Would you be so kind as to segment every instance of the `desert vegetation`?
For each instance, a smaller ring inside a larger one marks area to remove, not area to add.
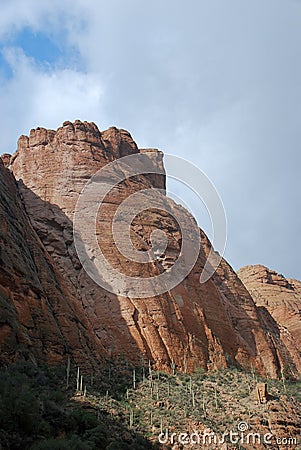
[[[133,368],[128,364],[117,365],[110,361],[104,363],[101,373],[88,374],[80,368],[71,366],[70,360],[65,367],[57,368],[45,367],[40,368],[26,362],[21,362],[0,370],[0,449],[60,450],[69,449],[79,450],[106,449],[110,450],[127,449],[159,449],[158,434],[167,428],[172,432],[208,429],[220,434],[229,429],[235,430],[239,422],[246,421],[251,429],[268,426],[276,409],[279,417],[288,405],[301,417],[300,409],[301,401],[301,380],[263,380],[255,373],[247,373],[234,368],[225,369],[212,372],[205,372],[201,369],[192,374],[178,372],[174,369],[169,373],[153,371],[151,364]],[[265,404],[255,403],[254,390],[258,381],[266,381],[270,400]]]

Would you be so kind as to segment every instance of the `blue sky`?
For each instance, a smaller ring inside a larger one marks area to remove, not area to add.
[[[11,65],[5,56],[7,49],[18,49],[23,52],[24,56],[41,67],[41,70],[48,71],[66,67],[77,68],[82,65],[81,57],[78,51],[67,42],[67,37],[63,29],[60,33],[47,34],[44,30],[34,30],[29,25],[3,37],[0,43],[0,69],[4,78],[11,78],[13,74]]]
[[[63,36],[61,41],[53,36],[49,36],[42,31],[33,31],[30,27],[26,27],[19,32],[15,34],[8,39],[6,45],[23,49],[26,56],[32,58],[36,61],[48,65],[55,65],[63,58],[68,58],[68,49],[66,49],[66,45],[63,41]]]
[[[10,65],[6,59],[2,52],[2,45],[0,48],[0,70],[1,78],[8,79],[12,77],[13,75],[12,69]]]
[[[140,147],[154,147],[189,159],[205,171],[216,186],[224,202],[228,220],[228,240],[226,257],[235,269],[247,264],[262,263],[290,277],[300,278],[300,240],[301,216],[300,212],[301,70],[301,3],[296,0],[255,0],[248,2],[237,0],[191,0],[187,3],[169,0],[144,4],[140,1],[45,0],[39,3],[33,0],[4,0],[1,5],[0,30],[0,117],[2,125],[0,152],[14,152],[19,134],[28,134],[30,129],[39,126],[57,128],[65,120],[81,119],[95,121],[101,130],[113,125],[129,130]],[[210,224],[204,210],[188,192],[178,186],[174,188],[196,212],[200,226],[210,234]]]

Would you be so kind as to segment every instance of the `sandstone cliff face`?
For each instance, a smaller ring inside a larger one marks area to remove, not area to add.
[[[248,369],[252,367],[264,374],[275,378],[284,362],[282,353],[277,351],[273,337],[262,328],[262,317],[249,293],[224,259],[215,274],[206,284],[199,284],[199,277],[211,244],[201,231],[201,250],[193,271],[173,290],[159,296],[143,299],[115,295],[98,286],[86,273],[79,262],[74,246],[72,230],[73,215],[78,196],[88,179],[99,169],[117,158],[138,153],[147,153],[147,150],[139,150],[128,132],[114,128],[102,132],[92,123],[76,121],[75,123],[66,122],[56,131],[39,128],[31,131],[29,137],[23,135],[19,140],[17,153],[12,157],[10,167],[16,178],[31,224],[64,280],[68,296],[76,300],[80,320],[93,332],[95,346],[102,347],[113,357],[122,356],[136,363],[143,359],[152,360],[157,368],[168,369],[173,362],[179,368],[192,370],[198,367],[213,368],[236,364]],[[165,179],[161,152],[152,153],[151,163],[160,167],[160,174],[146,176],[142,175],[126,181],[121,189],[116,190],[107,197],[98,218],[98,238],[106,252],[106,256],[114,267],[118,267],[126,273],[142,277],[153,276],[166,270],[174,263],[181,248],[181,235],[177,223],[161,211],[152,209],[145,211],[136,217],[132,226],[132,239],[137,249],[142,250],[149,248],[151,232],[159,227],[165,231],[168,237],[168,244],[164,259],[155,264],[129,264],[125,258],[121,257],[112,240],[111,229],[111,219],[119,204],[130,194],[153,186],[165,190]],[[166,209],[182,210],[173,202],[166,198]],[[78,324],[70,324],[70,332],[78,334]]]
[[[264,327],[273,341],[279,357],[279,363],[281,367],[281,371],[285,373],[293,368],[295,373],[301,371],[301,355],[300,351],[301,345],[301,284],[299,280],[287,279],[282,275],[261,265],[255,265],[253,266],[246,266],[238,271],[238,275],[251,294],[256,304]]]
[[[11,155],[7,153],[4,154],[0,156],[2,157],[0,157],[4,166],[7,167],[10,165]]]
[[[21,356],[32,360],[57,364],[65,362],[69,353],[75,361],[89,367],[100,357],[101,347],[97,348],[94,342],[94,338],[77,301],[71,296],[54,264],[33,229],[24,210],[14,177],[4,166],[0,157],[0,351],[0,365],[9,363]]]

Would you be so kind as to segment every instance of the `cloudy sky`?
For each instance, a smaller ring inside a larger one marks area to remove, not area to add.
[[[262,263],[289,277],[301,278],[300,258],[301,116],[301,2],[297,0],[189,0],[185,2],[174,0],[145,2],[141,0],[1,0],[0,33],[0,118],[1,122],[0,153],[15,151],[18,136],[37,126],[56,128],[65,120],[81,119],[96,122],[101,130],[113,125],[129,130],[140,147],[157,147],[164,151],[187,158],[200,167],[214,183],[224,202],[228,223],[228,241],[225,256],[235,269],[248,264]],[[211,235],[208,219],[193,197],[179,187],[173,188],[191,203],[200,225]]]

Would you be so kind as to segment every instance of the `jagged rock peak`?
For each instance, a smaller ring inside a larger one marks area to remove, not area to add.
[[[53,143],[58,148],[62,142],[66,145],[73,145],[82,142],[90,144],[95,147],[103,148],[112,153],[114,157],[119,157],[139,152],[138,148],[129,132],[123,129],[119,129],[115,127],[111,127],[101,133],[97,126],[94,122],[75,120],[75,122],[65,121],[62,126],[55,130],[38,127],[30,131],[29,136],[21,135],[18,141],[18,152],[29,150],[38,146],[46,146]]]
[[[252,265],[246,266],[242,268],[238,271],[239,276],[244,280],[260,282],[264,284],[271,284],[281,286],[288,289],[292,289],[292,285],[283,275],[278,273],[275,271],[270,269],[263,265],[257,264],[259,265]]]
[[[294,344],[299,335],[297,312],[290,323],[291,313],[287,310],[289,320],[284,322],[278,315],[278,305],[268,311],[260,302],[257,307],[250,294],[224,259],[213,277],[205,284],[200,284],[199,280],[210,248],[210,242],[202,236],[200,250],[195,266],[189,275],[170,291],[147,298],[136,298],[119,295],[95,283],[84,270],[78,259],[73,238],[74,213],[79,196],[87,182],[96,172],[122,156],[140,153],[150,158],[158,171],[145,174],[142,164],[142,176],[129,176],[120,189],[112,189],[103,201],[97,220],[97,230],[98,242],[112,268],[133,277],[141,278],[141,290],[143,278],[155,277],[159,273],[169,270],[175,263],[181,250],[182,236],[171,212],[178,212],[181,219],[184,210],[165,196],[161,209],[142,210],[131,224],[131,238],[138,252],[148,249],[152,232],[159,228],[165,232],[168,242],[163,258],[150,263],[146,266],[130,260],[119,252],[112,235],[112,221],[117,210],[130,195],[154,186],[164,190],[165,180],[162,153],[158,151],[140,150],[127,131],[113,127],[101,133],[94,123],[76,121],[66,122],[57,131],[41,129],[33,130],[28,137],[22,137],[19,142],[19,149],[9,165],[18,182],[18,191],[35,234],[45,249],[45,256],[62,279],[68,295],[81,307],[77,317],[80,322],[86,320],[87,337],[97,348],[103,346],[114,359],[124,355],[128,360],[137,363],[151,360],[159,370],[170,369],[172,363],[178,367],[189,371],[201,367],[208,369],[235,365],[248,369],[253,368],[262,374],[277,377],[286,366],[291,366],[293,375],[301,371],[301,358]],[[279,285],[258,283],[262,286],[282,289]],[[77,344],[77,352],[82,354],[83,345]],[[281,332],[291,328],[291,334]],[[3,210],[7,202],[3,199]],[[111,285],[117,281],[112,277]],[[286,293],[294,292],[283,288]],[[53,301],[58,302],[56,294]]]
[[[107,164],[122,157],[137,154],[147,154],[148,159],[151,163],[149,168],[153,168],[155,172],[143,178],[148,179],[152,186],[165,190],[165,173],[163,165],[163,152],[154,149],[140,150],[128,131],[112,127],[104,131],[100,131],[95,123],[77,120],[73,123],[67,120],[55,131],[39,127],[31,130],[29,136],[21,136],[18,141],[18,150],[10,159],[10,166],[17,179],[21,178],[28,188],[40,187],[44,192],[47,184],[47,199],[59,201],[53,197],[48,197],[50,185],[52,190],[58,190],[62,185],[74,191],[74,187],[70,187],[70,178],[76,179],[77,192],[82,188],[87,179]],[[59,177],[54,184],[55,177]],[[77,183],[81,179],[82,183]]]

